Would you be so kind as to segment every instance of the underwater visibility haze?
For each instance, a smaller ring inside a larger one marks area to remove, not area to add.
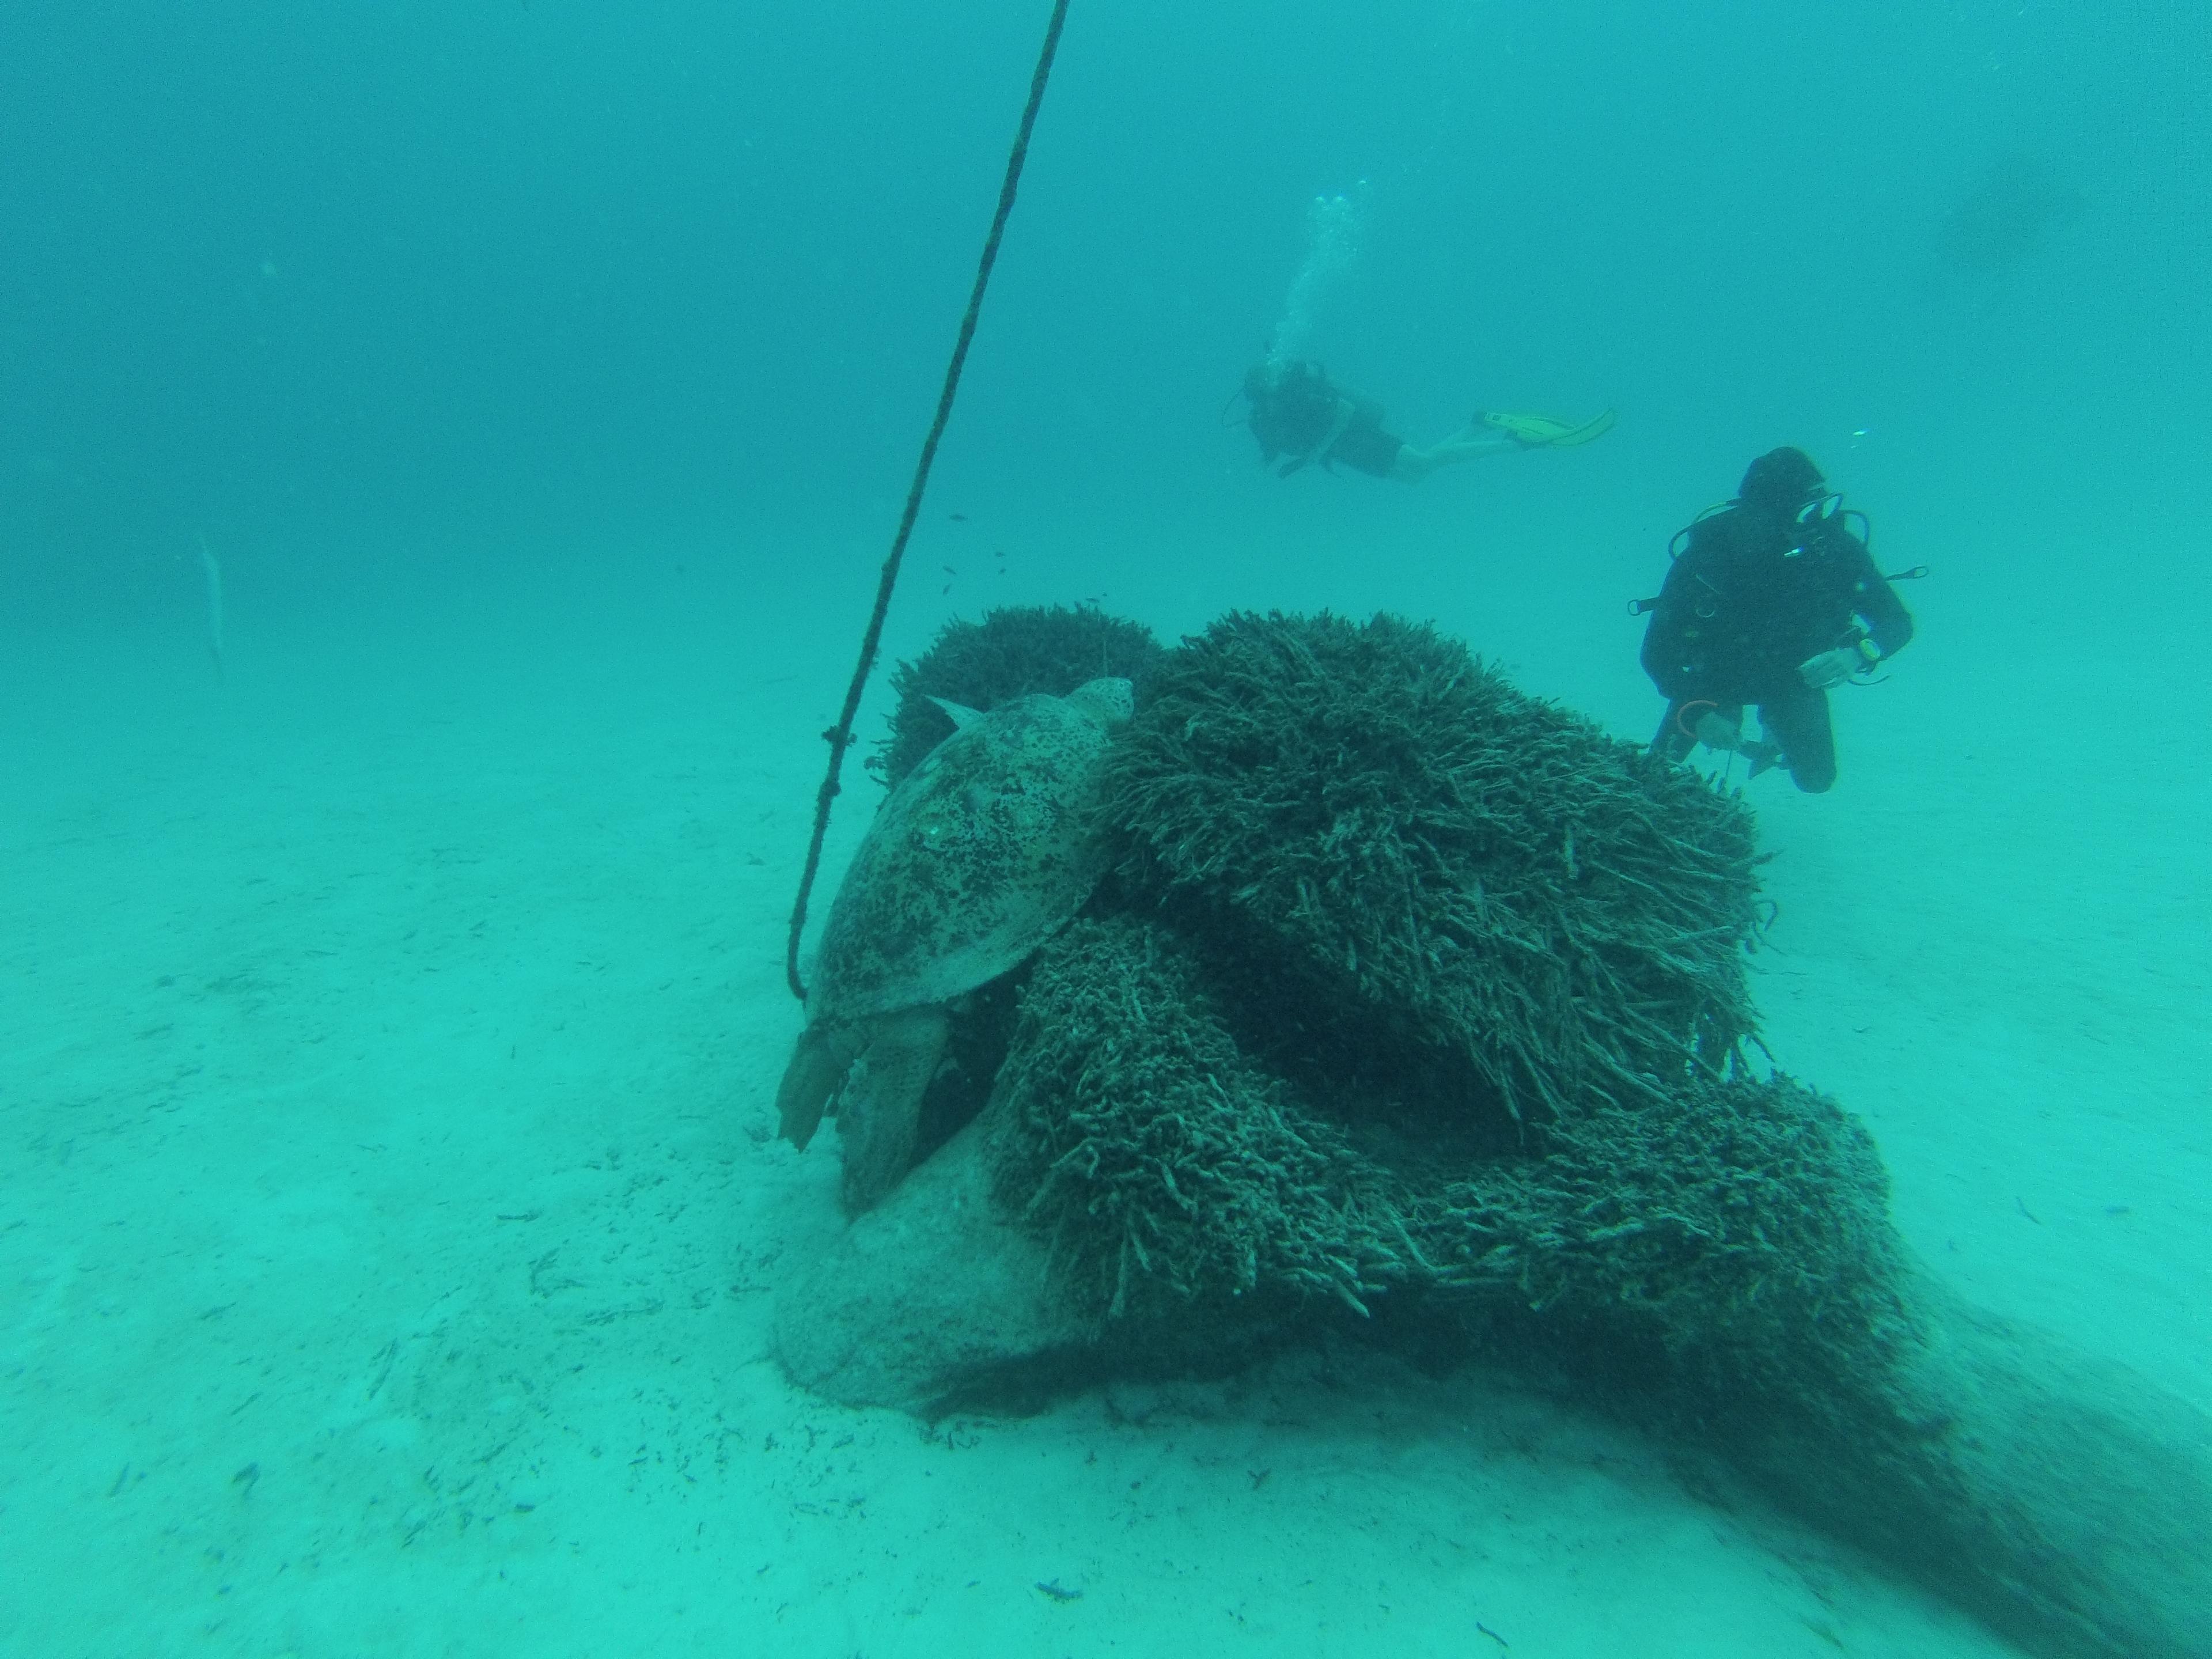
[[[2200,6],[1380,0],[1366,6],[1073,3],[836,795],[801,963],[829,1006],[785,988],[785,935],[834,727],[973,280],[1050,5],[147,4],[145,0],[0,13],[0,1650],[9,1653],[1092,1652],[2212,1655],[2203,1426],[2212,1407],[2212,784],[2207,781],[2212,128],[2200,109],[2212,24]],[[1779,446],[1808,454],[1912,615],[1912,641],[1832,689],[1836,784],[1808,793],[1755,747],[1644,757],[1667,707],[1638,655],[1674,537]],[[1304,363],[1343,397],[1303,443],[1275,444],[1251,388]],[[1745,1243],[1722,1195],[1797,1183],[1808,1208]],[[1923,1466],[1954,1418],[1978,1450]]]

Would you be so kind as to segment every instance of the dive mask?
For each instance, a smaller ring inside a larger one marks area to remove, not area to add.
[[[1842,493],[1830,491],[1814,496],[1801,506],[1794,515],[1795,536],[1785,556],[1796,556],[1803,553],[1832,526],[1843,525],[1846,511]]]
[[[1801,507],[1794,516],[1796,525],[1803,529],[1817,529],[1840,515],[1844,510],[1843,493],[1831,491],[1814,496]]]

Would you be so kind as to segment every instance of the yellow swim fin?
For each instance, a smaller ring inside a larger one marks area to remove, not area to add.
[[[1608,410],[1589,421],[1577,425],[1539,414],[1486,412],[1479,416],[1480,422],[1499,431],[1523,447],[1569,447],[1588,443],[1610,431],[1615,422],[1614,411]]]

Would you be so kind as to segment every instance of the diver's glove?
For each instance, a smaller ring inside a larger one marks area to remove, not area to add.
[[[1869,641],[1862,641],[1852,646],[1839,647],[1817,655],[1801,665],[1798,672],[1805,684],[1813,689],[1827,690],[1845,684],[1856,675],[1869,671],[1880,661],[1880,654]]]
[[[1736,750],[1742,742],[1740,718],[1732,719],[1716,710],[1708,710],[1698,721],[1695,730],[1696,740],[1708,749],[1724,751]]]

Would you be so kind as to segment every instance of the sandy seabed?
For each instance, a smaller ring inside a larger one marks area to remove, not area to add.
[[[475,616],[392,632],[236,629],[223,686],[189,638],[48,635],[6,654],[0,911],[0,1650],[20,1656],[1108,1653],[1683,1656],[1978,1655],[2008,1650],[1952,1611],[1816,1535],[1689,1489],[1663,1449],[1492,1379],[1420,1377],[1376,1358],[1304,1357],[1202,1387],[1103,1387],[1027,1419],[915,1420],[830,1407],[790,1387],[770,1352],[776,1285],[838,1229],[834,1146],[800,1155],[774,1139],[771,1098],[799,1017],[782,983],[782,935],[845,646],[770,632],[734,659],[703,622],[654,649]],[[2212,1406],[2212,1055],[2203,725],[2160,692],[2174,667],[2153,641],[2096,707],[2008,681],[2006,638],[1930,651],[1914,693],[1844,708],[1844,786],[1822,802],[1756,784],[1780,915],[1754,970],[1775,1054],[1868,1119],[1893,1167],[1899,1226],[1970,1297],[2119,1358],[2161,1385]],[[855,779],[832,858],[848,851],[874,787]]]

